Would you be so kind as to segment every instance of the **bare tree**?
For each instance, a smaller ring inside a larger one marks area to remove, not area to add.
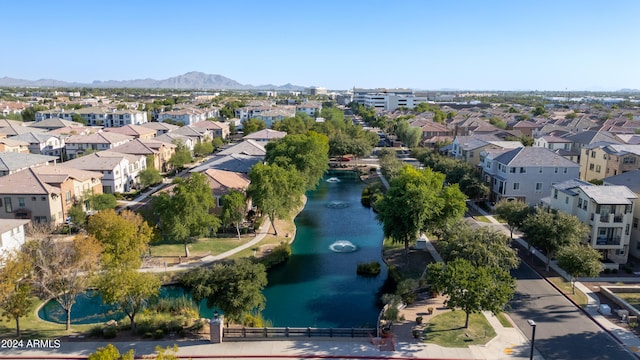
[[[93,236],[78,235],[70,242],[62,242],[56,241],[49,237],[39,240],[32,240],[26,244],[25,250],[33,264],[33,286],[42,300],[55,299],[66,312],[66,330],[70,330],[71,319],[70,315],[72,307],[75,303],[78,295],[86,291],[90,280],[95,271],[99,269],[102,246]]]

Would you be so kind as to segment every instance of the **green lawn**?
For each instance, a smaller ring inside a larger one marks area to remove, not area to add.
[[[237,247],[253,239],[253,235],[249,236],[243,236],[239,241],[237,237],[205,238],[199,239],[189,244],[190,254],[194,256],[206,255],[207,254],[215,255],[220,254]],[[181,243],[164,241],[152,243],[150,247],[152,256],[184,256],[184,245]]]
[[[500,313],[496,315],[499,321],[503,327],[509,328],[513,327],[512,323],[509,321],[504,313]]]
[[[463,328],[465,321],[465,313],[459,309],[455,311],[449,311],[431,318],[426,325],[423,333],[425,342],[432,343],[445,347],[460,348],[467,347],[470,345],[483,345],[495,337],[496,333],[483,314],[471,314],[468,328]]]
[[[491,221],[485,216],[474,216],[475,220],[480,221],[478,222],[491,223]]]
[[[20,319],[21,337],[35,339],[51,339],[76,333],[87,332],[96,324],[80,325],[71,325],[71,332],[66,332],[64,324],[58,324],[42,320],[36,316],[36,309],[43,302],[34,297],[32,306],[32,310],[29,315]],[[4,317],[0,321],[0,338],[15,338],[16,333],[15,320],[7,321]]]
[[[572,288],[571,283],[565,280],[561,277],[548,277],[547,279],[560,289],[577,304],[582,307],[586,306],[588,302],[588,297],[576,287],[574,295]]]
[[[615,295],[628,303],[632,306],[637,309],[640,309],[640,293],[628,293],[616,292]]]

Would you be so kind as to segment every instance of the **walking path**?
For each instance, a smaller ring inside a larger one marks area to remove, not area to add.
[[[574,285],[588,297],[588,303],[586,307],[581,309],[597,324],[606,331],[620,344],[640,359],[640,339],[636,334],[629,330],[613,323],[609,319],[598,312],[600,302],[596,294],[586,286],[580,282],[576,282]],[[571,277],[552,260],[549,265],[552,269],[566,280],[570,281]],[[492,216],[482,209],[471,203],[478,212],[484,216],[493,224],[503,225]],[[640,278],[606,278],[607,282],[639,282]],[[537,258],[546,263],[547,259],[545,255],[540,251],[534,249],[533,253]],[[516,235],[513,240],[524,247],[528,246],[525,240]],[[603,279],[582,279],[582,281],[603,281]],[[504,228],[505,232],[508,234],[508,229]]]

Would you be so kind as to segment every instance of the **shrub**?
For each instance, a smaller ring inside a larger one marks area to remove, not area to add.
[[[358,275],[369,276],[377,276],[381,271],[381,266],[379,262],[377,261],[371,261],[373,262],[363,263],[358,263],[357,268],[357,273]]]
[[[153,338],[156,339],[161,339],[163,338],[165,333],[164,332],[162,329],[157,329],[153,334]]]
[[[103,336],[103,326],[101,325],[96,325],[92,327],[91,328],[89,331],[89,336],[92,337],[99,337]]]
[[[282,243],[273,249],[271,253],[268,254],[257,260],[257,262],[263,264],[267,270],[275,266],[286,262],[289,258],[291,254],[291,246],[287,243]]]
[[[108,326],[104,328],[103,329],[103,337],[106,339],[111,339],[116,337],[117,333],[117,328],[114,326]]]

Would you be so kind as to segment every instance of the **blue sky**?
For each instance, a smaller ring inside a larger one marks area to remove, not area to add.
[[[585,0],[490,1],[361,0],[289,1],[272,0],[194,1],[37,1],[7,0],[0,7],[3,52],[0,58],[0,76],[34,80],[45,78],[69,81],[88,82],[95,80],[163,79],[193,71],[222,75],[244,84],[286,84],[343,89],[354,87],[404,87],[418,89],[517,90],[615,90],[623,88],[640,88],[640,27],[637,22],[640,11],[640,0],[603,1]]]

